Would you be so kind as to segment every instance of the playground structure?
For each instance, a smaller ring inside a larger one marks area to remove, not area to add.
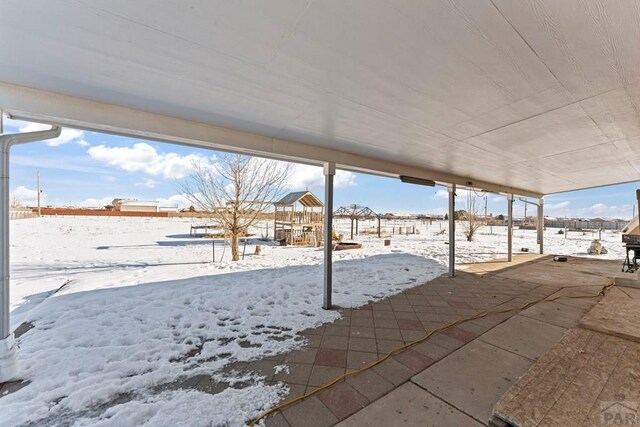
[[[322,243],[322,237],[324,214],[324,205],[314,194],[308,191],[301,191],[287,194],[281,199],[274,203],[274,239],[291,245],[314,246],[320,246]]]

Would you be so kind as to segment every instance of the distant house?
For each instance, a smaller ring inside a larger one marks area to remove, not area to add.
[[[134,200],[118,199],[114,199],[110,205],[106,206],[106,209],[109,210],[125,212],[159,212],[159,201],[144,201]]]

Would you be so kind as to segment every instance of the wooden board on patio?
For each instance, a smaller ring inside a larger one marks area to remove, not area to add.
[[[638,342],[640,342],[640,289],[621,287],[615,287],[580,320],[579,326],[596,331],[616,336]]]
[[[640,343],[599,332],[580,328],[575,328],[568,331],[562,339],[533,365],[502,397],[494,407],[494,418],[505,421],[514,426],[524,427],[537,426],[600,426],[607,421],[617,417],[638,419],[638,403],[640,399],[640,371],[637,366],[640,355]]]

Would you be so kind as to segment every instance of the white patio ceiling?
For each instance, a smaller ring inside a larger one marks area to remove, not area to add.
[[[282,155],[314,161],[334,160],[344,167],[418,176],[534,195],[640,180],[640,2],[619,0],[546,0],[542,1],[486,0],[447,1],[407,0],[137,1],[115,0],[94,1],[2,0],[0,8],[0,107],[19,115],[71,125],[153,137],[217,147],[234,146],[253,152]]]

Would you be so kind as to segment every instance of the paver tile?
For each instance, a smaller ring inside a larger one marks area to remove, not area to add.
[[[369,365],[379,359],[378,358],[377,353],[366,352],[356,351],[349,351],[347,357],[347,369],[359,369]]]
[[[394,359],[413,371],[417,373],[425,369],[436,361],[422,354],[411,349],[408,349],[403,351],[398,354],[393,356]]]
[[[315,365],[329,366],[340,367],[344,368],[347,364],[347,350],[342,350],[328,349],[320,348],[317,352],[314,362]]]
[[[380,427],[404,426],[439,427],[445,426],[468,427],[481,427],[481,424],[411,383],[406,383],[398,389],[394,390],[337,425],[343,427],[359,427],[363,426]]]
[[[309,378],[307,385],[312,386],[322,386],[334,380],[346,372],[346,368],[328,366],[314,365]]]
[[[335,414],[337,418],[341,419],[345,418],[366,406],[369,402],[367,398],[354,389],[352,386],[345,382],[341,382],[329,388],[318,393],[318,398]]]
[[[409,379],[414,373],[408,368],[399,362],[391,358],[386,360],[372,369],[378,374],[388,381],[396,386],[403,383]]]
[[[339,421],[337,417],[315,396],[313,396],[305,400],[283,410],[282,414],[291,427],[328,427],[333,425]]]
[[[359,351],[377,353],[377,344],[375,339],[371,338],[366,338],[353,337],[349,338],[348,349],[351,351]]]
[[[393,384],[382,377],[372,369],[370,369],[361,373],[348,377],[346,381],[348,383],[361,394],[366,397],[369,401],[373,401],[385,394],[394,388]]]

